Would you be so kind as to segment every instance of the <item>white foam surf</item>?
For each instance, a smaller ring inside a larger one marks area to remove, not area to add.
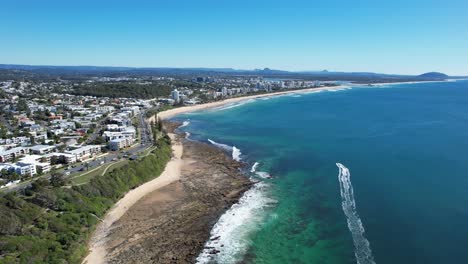
[[[267,172],[259,171],[255,173],[257,176],[263,179],[270,179],[272,178],[270,174]]]
[[[216,110],[220,111],[234,108],[239,107],[244,105],[255,101],[255,99],[247,99],[249,100],[242,101],[235,103],[225,105],[221,107],[215,108]]]
[[[205,247],[196,260],[198,264],[211,263],[218,263],[229,264],[240,263],[247,252],[251,242],[250,235],[261,227],[265,220],[266,214],[266,210],[274,205],[276,201],[268,197],[268,184],[261,182],[256,184],[242,196],[238,203],[233,205],[230,209],[223,214],[210,232],[211,238],[206,242]]]
[[[251,168],[250,172],[253,173],[254,173],[259,165],[259,162],[255,162],[253,166]]]
[[[342,208],[345,215],[347,219],[348,227],[352,235],[354,245],[355,249],[355,254],[356,260],[358,264],[375,264],[369,242],[364,235],[365,231],[361,220],[357,212],[353,189],[351,182],[350,174],[349,169],[340,163],[335,163],[339,169],[338,177],[340,186],[340,192],[342,200]]]
[[[237,161],[240,161],[241,159],[241,153],[240,149],[236,148],[235,146],[231,146],[224,144],[216,142],[210,139],[208,139],[209,142],[214,145],[222,149],[232,153],[232,158]]]
[[[234,146],[232,148],[232,158],[237,161],[240,161],[241,159],[241,157],[240,157],[242,153],[241,153],[240,149],[239,149]]]
[[[180,128],[188,126],[190,123],[190,121],[183,121],[182,125],[178,128]]]
[[[228,145],[220,143],[218,143],[210,139],[208,139],[209,142],[214,145],[218,147],[227,151],[232,151],[232,147]]]

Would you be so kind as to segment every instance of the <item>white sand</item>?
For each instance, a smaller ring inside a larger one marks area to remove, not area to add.
[[[113,207],[106,215],[102,222],[97,227],[90,242],[88,255],[82,263],[93,264],[105,263],[106,255],[106,245],[107,237],[111,228],[112,224],[125,214],[127,210],[143,197],[148,194],[171,183],[180,179],[180,175],[182,164],[182,158],[183,147],[181,143],[175,140],[175,134],[169,134],[172,140],[173,157],[167,164],[162,174],[158,177],[130,191],[120,200]]]
[[[348,88],[350,86],[335,86],[331,87],[310,88],[298,90],[292,90],[270,93],[239,97],[231,98],[219,101],[202,104],[180,107],[168,110],[158,113],[158,117],[161,119],[168,119],[180,114],[185,113],[207,109],[221,106],[226,104],[238,102],[246,100],[251,99],[266,97],[270,97],[294,93],[298,94],[299,93],[307,93],[320,91],[325,90],[339,90],[344,88]]]
[[[246,100],[251,99],[266,97],[270,97],[294,93],[307,93],[320,91],[327,90],[339,90],[345,88],[352,88],[358,86],[362,87],[366,87],[367,84],[359,84],[358,83],[354,84],[344,85],[327,87],[309,88],[297,90],[291,90],[269,93],[256,95],[237,97],[209,103],[180,107],[168,110],[158,113],[158,117],[161,119],[169,119],[177,115],[184,113],[192,112],[217,107],[227,104],[234,103]],[[452,80],[442,80],[440,81],[419,81],[405,82],[383,83],[378,83],[372,84],[369,88],[380,86],[392,85],[405,84],[409,84],[446,82]],[[455,80],[461,80],[460,78]]]

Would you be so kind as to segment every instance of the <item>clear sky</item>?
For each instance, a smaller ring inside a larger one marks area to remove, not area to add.
[[[1,13],[0,34],[0,64],[128,66],[145,67],[230,67],[239,69],[268,68],[290,70],[308,70],[367,71],[390,73],[417,74],[429,71],[439,71],[451,74],[468,75],[468,0],[435,1],[431,0],[324,0],[320,1],[308,0],[257,1],[253,0],[155,0],[151,1],[55,0],[0,0]]]

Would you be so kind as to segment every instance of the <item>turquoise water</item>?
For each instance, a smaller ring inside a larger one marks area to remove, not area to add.
[[[189,120],[190,124],[182,129],[191,133],[190,138],[206,142],[208,139],[240,149],[242,161],[246,163],[246,174],[262,182],[242,199],[240,204],[222,217],[212,233],[220,235],[219,257],[200,256],[200,262],[231,263],[355,263],[359,253],[372,253],[360,263],[435,263],[465,263],[468,258],[468,133],[468,81],[393,85],[375,88],[357,87],[347,90],[275,97],[268,100],[251,100],[240,104],[176,117],[180,120]],[[341,163],[350,171],[350,179],[341,177],[341,185],[354,190],[354,197],[340,193],[339,169],[335,163]],[[362,221],[363,233],[348,226],[348,218],[352,227],[359,227],[357,220]],[[255,162],[259,163],[254,173],[249,171]],[[346,215],[342,202],[349,211]]]

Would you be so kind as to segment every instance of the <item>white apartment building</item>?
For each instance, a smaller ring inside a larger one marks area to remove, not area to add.
[[[134,139],[132,137],[129,137],[125,138],[120,138],[114,139],[109,141],[109,146],[110,150],[114,151],[128,147],[129,147],[134,143]]]
[[[19,157],[22,156],[29,154],[30,150],[30,148],[26,147],[16,147],[6,151],[0,152],[0,162],[7,162]]]
[[[73,150],[67,151],[64,153],[74,155],[77,161],[82,161],[93,156],[94,155],[101,153],[101,145],[87,145]]]

